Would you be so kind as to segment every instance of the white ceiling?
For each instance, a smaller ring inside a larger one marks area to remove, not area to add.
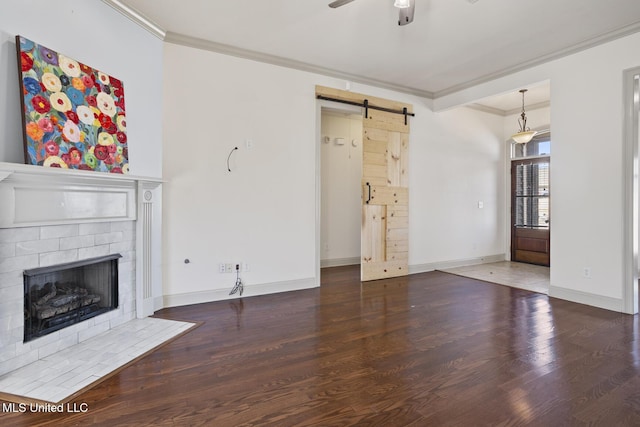
[[[434,98],[640,30],[640,0],[416,0],[415,22],[405,26],[397,26],[398,11],[393,5],[393,0],[356,0],[337,9],[328,8],[329,0],[162,0],[102,0],[140,22],[147,20],[169,42],[191,45],[322,73]],[[521,96],[516,89],[510,94],[515,100],[500,99],[499,107],[488,100],[482,101],[505,112],[520,107]],[[534,93],[527,93],[527,104],[536,102]]]

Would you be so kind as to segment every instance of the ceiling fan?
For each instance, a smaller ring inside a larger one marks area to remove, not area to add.
[[[395,0],[394,4],[399,10],[399,14],[398,25],[406,25],[413,22],[414,17],[415,5],[414,0]],[[329,3],[329,7],[333,8],[337,8],[349,3],[353,2],[355,0],[334,0],[333,2]]]

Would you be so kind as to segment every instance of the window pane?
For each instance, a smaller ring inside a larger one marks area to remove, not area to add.
[[[520,144],[512,143],[512,158],[518,158],[550,155],[551,147],[550,132],[546,131],[538,134],[528,143]]]
[[[524,164],[520,164],[516,166],[516,185],[515,192],[516,196],[549,196],[549,163],[545,162],[544,163]]]
[[[548,197],[518,197],[516,200],[516,226],[519,227],[545,228],[549,228],[549,201]]]
[[[515,172],[515,219],[517,227],[545,228],[549,227],[549,162],[537,162],[516,165]]]

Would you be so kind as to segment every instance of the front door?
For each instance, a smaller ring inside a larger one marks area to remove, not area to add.
[[[512,206],[511,261],[522,262],[546,266],[550,266],[550,230],[549,175],[550,157],[516,160],[512,161],[511,167],[512,191]]]

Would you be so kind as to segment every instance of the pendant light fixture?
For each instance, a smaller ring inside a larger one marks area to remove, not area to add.
[[[517,143],[526,143],[530,142],[537,133],[536,131],[532,131],[526,126],[527,120],[525,112],[524,95],[527,89],[522,89],[518,92],[522,93],[522,108],[521,117],[518,121],[520,128],[518,132],[510,137]]]
[[[404,8],[409,8],[410,6],[410,0],[395,0],[394,5],[397,8],[403,9]]]

